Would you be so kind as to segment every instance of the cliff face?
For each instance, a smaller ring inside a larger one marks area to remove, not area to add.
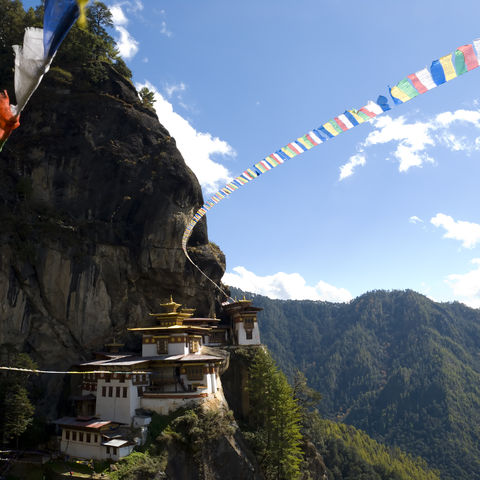
[[[161,126],[155,114],[140,103],[133,86],[109,66],[107,79],[93,87],[81,71],[73,72],[52,71],[48,74],[21,118],[22,126],[14,132],[0,156],[0,356],[8,344],[29,353],[41,368],[63,369],[90,357],[89,353],[113,338],[127,340],[126,327],[147,324],[147,313],[159,310],[159,303],[172,293],[177,302],[196,308],[199,315],[213,314],[217,304],[213,286],[191,267],[181,249],[181,237],[188,218],[203,202],[198,181],[183,160],[167,130]],[[197,226],[190,243],[195,246],[199,264],[213,279],[220,280],[224,270],[224,254],[208,243],[206,224]],[[43,377],[47,403],[42,408],[54,415],[55,404],[52,400],[61,380],[53,376]]]

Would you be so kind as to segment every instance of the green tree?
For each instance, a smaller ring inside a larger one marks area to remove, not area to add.
[[[252,442],[262,469],[267,480],[292,480],[300,477],[300,464],[302,460],[300,445],[302,437],[300,430],[300,411],[293,395],[293,391],[284,375],[279,371],[270,355],[262,349],[257,352],[249,371],[250,425],[254,428],[249,437]]]
[[[15,371],[5,371],[0,374],[0,437],[5,442],[15,439],[18,441],[18,437],[23,433],[32,422],[34,412],[34,408],[28,397],[27,388],[29,374]],[[36,364],[32,361],[28,355],[24,353],[17,353],[14,348],[8,345],[3,345],[0,352],[0,357],[3,365],[22,368],[32,369],[36,368]]]
[[[153,110],[154,108],[154,104],[156,101],[154,97],[154,92],[150,91],[147,87],[143,87],[139,92],[139,96],[143,105],[148,108]]]
[[[23,37],[25,22],[25,13],[21,0],[0,0],[0,90],[8,88],[10,90],[13,85],[13,56],[12,45],[21,44]]]
[[[307,379],[304,373],[297,369],[295,373],[293,385],[293,393],[299,407],[302,418],[302,423],[308,420],[309,413],[317,407],[322,398],[322,394],[307,385]]]
[[[4,397],[4,416],[5,422],[3,427],[4,435],[4,439],[9,440],[16,439],[18,444],[18,438],[27,428],[33,421],[34,408],[29,399],[26,388],[18,384],[9,385]]]

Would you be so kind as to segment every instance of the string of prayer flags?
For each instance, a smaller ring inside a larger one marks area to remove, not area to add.
[[[147,374],[152,373],[147,371],[123,371],[103,370],[81,371],[59,371],[51,370],[29,369],[25,368],[4,366],[0,366],[0,371],[13,371],[25,373],[48,374],[111,374]]]
[[[234,179],[213,196],[199,209],[188,223],[182,236],[182,248],[188,260],[209,280],[223,293],[228,297],[226,293],[195,264],[188,254],[187,247],[188,241],[195,226],[211,208],[243,185],[290,159],[338,135],[387,111],[392,110],[387,97],[380,95],[376,102],[370,101],[363,107],[356,109],[350,109],[305,134],[256,163]],[[480,38],[469,44],[458,47],[453,54],[445,55],[433,61],[429,69],[425,68],[407,76],[388,90],[394,106],[404,103],[478,67],[480,59]]]

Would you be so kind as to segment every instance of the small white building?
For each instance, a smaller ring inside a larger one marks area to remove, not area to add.
[[[119,424],[111,421],[101,421],[96,418],[72,417],[64,417],[54,422],[61,427],[62,433],[60,445],[60,449],[63,454],[73,457],[101,460],[118,460],[130,454],[136,444],[122,437],[118,430]]]
[[[244,299],[230,303],[226,303],[222,304],[224,312],[230,321],[231,327],[233,331],[233,340],[236,345],[261,345],[260,333],[258,325],[257,314],[262,308],[251,306],[252,300]]]

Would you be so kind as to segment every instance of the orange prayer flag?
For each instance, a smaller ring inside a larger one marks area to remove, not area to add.
[[[7,91],[5,90],[2,92],[0,92],[0,141],[2,145],[6,141],[13,130],[17,128],[20,124],[19,119],[19,115],[14,115],[10,108],[10,103]]]

